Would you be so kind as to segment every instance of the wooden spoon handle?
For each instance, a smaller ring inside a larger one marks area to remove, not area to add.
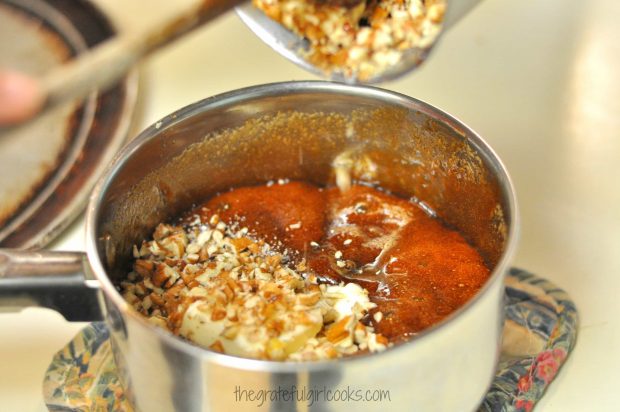
[[[243,0],[199,0],[175,14],[166,17],[164,21],[147,27],[143,29],[121,33],[64,65],[52,71],[39,81],[44,98],[43,107],[31,121],[53,108],[65,102],[84,98],[92,91],[98,89],[103,90],[117,83],[139,60],[196,28],[220,15],[239,4]],[[0,134],[8,133],[23,125],[0,128]]]

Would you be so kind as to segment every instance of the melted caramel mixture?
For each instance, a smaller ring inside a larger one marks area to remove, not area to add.
[[[479,290],[489,276],[489,270],[476,250],[458,233],[443,226],[440,221],[428,215],[418,205],[367,186],[353,185],[349,190],[342,192],[337,188],[322,189],[301,181],[255,187],[244,187],[216,196],[194,210],[190,216],[200,215],[206,221],[215,213],[228,223],[246,227],[256,236],[289,253],[294,264],[305,260],[307,265],[322,281],[330,283],[355,282],[368,289],[371,301],[377,304],[366,321],[392,342],[400,341],[436,323],[461,306]]]

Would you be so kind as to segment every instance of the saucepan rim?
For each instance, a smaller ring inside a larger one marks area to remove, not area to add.
[[[474,131],[461,121],[445,112],[425,102],[403,94],[374,87],[354,85],[325,81],[289,81],[252,86],[209,97],[182,108],[156,122],[142,132],[119,153],[98,182],[91,195],[86,214],[86,247],[89,264],[106,297],[123,315],[132,317],[148,328],[167,345],[189,355],[211,363],[246,370],[269,372],[292,372],[322,370],[341,367],[343,363],[364,362],[408,350],[422,340],[430,339],[443,329],[447,328],[466,312],[470,311],[483,296],[498,282],[502,282],[516,248],[519,231],[519,220],[515,190],[505,166],[491,147]],[[443,320],[421,332],[407,341],[390,347],[385,352],[328,360],[299,362],[250,359],[214,352],[185,341],[169,332],[151,324],[125,301],[108,276],[98,251],[97,222],[106,190],[129,159],[145,144],[168,128],[196,114],[254,99],[306,93],[342,94],[380,101],[396,106],[420,112],[440,121],[464,135],[485,159],[499,181],[502,190],[507,196],[507,205],[510,217],[508,234],[505,249],[487,281],[474,297]]]

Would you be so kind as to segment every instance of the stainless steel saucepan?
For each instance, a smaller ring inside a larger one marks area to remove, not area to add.
[[[93,191],[86,215],[86,253],[19,252],[6,250],[0,251],[0,302],[3,307],[34,305],[54,307],[71,320],[105,319],[110,330],[115,359],[131,402],[141,411],[225,411],[230,410],[369,411],[384,407],[399,411],[463,411],[476,409],[490,383],[498,360],[502,318],[503,279],[516,245],[517,215],[514,191],[505,169],[493,151],[476,133],[448,114],[415,99],[379,89],[324,82],[290,82],[251,87],[202,100],[160,120],[131,142],[117,157]],[[125,302],[115,286],[128,272],[132,246],[148,236],[159,222],[171,219],[214,193],[236,186],[256,184],[279,178],[299,179],[319,184],[332,182],[332,161],[345,150],[376,165],[372,174],[357,177],[375,182],[401,196],[418,198],[477,247],[492,268],[492,275],[480,292],[466,305],[436,326],[382,353],[330,361],[299,363],[245,359],[204,350],[151,325]]]

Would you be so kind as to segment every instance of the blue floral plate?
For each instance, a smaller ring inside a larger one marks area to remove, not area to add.
[[[496,376],[478,412],[531,411],[557,373],[575,344],[578,318],[575,305],[567,294],[550,282],[526,271],[512,268],[506,279],[505,312],[502,353]],[[93,323],[85,328],[55,356],[45,375],[43,386],[45,401],[50,411],[134,411],[125,396],[117,374],[110,346],[108,331],[104,323]]]

